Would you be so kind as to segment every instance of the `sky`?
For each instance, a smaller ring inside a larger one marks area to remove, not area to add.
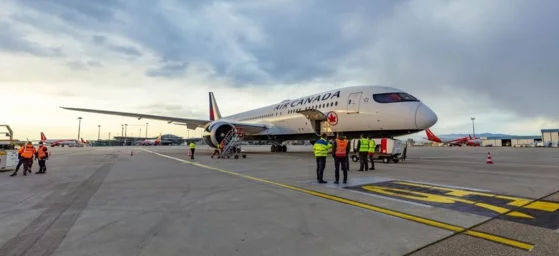
[[[559,128],[559,71],[559,17],[556,12],[559,2],[552,0],[527,1],[521,0],[360,0],[350,1],[292,0],[238,0],[232,1],[188,0],[107,0],[85,1],[63,0],[2,0],[0,5],[0,85],[4,111],[0,116],[1,123],[10,124],[17,139],[39,139],[42,130],[49,139],[78,138],[78,117],[82,117],[80,131],[85,140],[96,140],[99,129],[101,139],[120,135],[122,123],[129,124],[127,135],[145,135],[148,121],[148,137],[169,133],[181,136],[200,136],[200,130],[188,132],[185,127],[164,122],[63,110],[60,106],[102,109],[208,119],[208,92],[213,90],[223,116],[335,88],[365,84],[389,86],[401,89],[420,99],[437,113],[439,121],[431,130],[437,134],[472,133],[471,116],[475,117],[476,133],[488,132],[521,135],[539,135],[542,128]]]

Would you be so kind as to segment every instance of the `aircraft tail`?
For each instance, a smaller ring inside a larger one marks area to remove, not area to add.
[[[42,132],[40,133],[41,137],[41,140],[43,143],[46,142],[47,139],[44,133]]]
[[[425,131],[427,136],[427,139],[431,141],[438,142],[442,142],[441,139],[436,136],[430,129],[426,129]]]
[[[219,108],[215,99],[213,92],[209,92],[209,120],[211,120],[212,121],[221,119],[221,115],[219,109]]]

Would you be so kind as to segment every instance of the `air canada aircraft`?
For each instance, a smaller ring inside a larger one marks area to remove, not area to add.
[[[399,89],[381,86],[363,85],[332,90],[299,98],[289,100],[225,117],[222,117],[213,93],[209,91],[209,119],[199,119],[159,116],[154,115],[79,108],[60,107],[69,110],[131,117],[160,120],[185,126],[189,129],[204,128],[203,139],[208,146],[216,148],[229,132],[234,129],[242,131],[243,140],[269,140],[275,142],[271,147],[271,152],[286,152],[287,148],[282,142],[292,140],[316,140],[321,133],[325,133],[329,136],[333,136],[338,133],[345,135],[348,139],[357,138],[362,134],[369,135],[376,138],[400,136],[422,131],[436,124],[438,117],[429,107],[413,96]]]

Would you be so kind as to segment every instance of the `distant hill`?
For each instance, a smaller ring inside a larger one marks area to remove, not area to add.
[[[476,137],[515,137],[516,135],[503,134],[489,133],[475,133]],[[452,133],[454,134],[444,134],[439,136],[442,137],[463,137],[468,136],[473,134],[456,134]]]

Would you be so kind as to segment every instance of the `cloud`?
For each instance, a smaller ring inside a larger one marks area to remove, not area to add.
[[[149,68],[145,71],[145,75],[151,77],[166,77],[170,78],[183,76],[188,66],[188,63],[180,62],[168,62],[162,64],[158,67],[153,68]]]
[[[509,0],[484,1],[480,0],[446,1],[441,0],[355,1],[350,4],[315,0],[225,1],[127,1],[113,0],[91,1],[51,0],[10,1],[9,10],[0,22],[0,50],[46,57],[59,57],[57,64],[76,71],[70,75],[60,74],[50,67],[48,76],[69,86],[79,86],[99,98],[90,86],[102,86],[136,95],[141,90],[153,90],[155,83],[159,91],[191,96],[193,84],[202,90],[234,90],[247,94],[240,99],[230,99],[239,107],[251,108],[243,97],[254,99],[263,104],[280,97],[292,98],[304,93],[357,84],[378,84],[396,87],[407,91],[433,107],[439,116],[439,127],[446,130],[469,129],[469,116],[476,116],[480,129],[493,127],[508,129],[504,124],[532,120],[537,124],[554,124],[558,119],[556,115],[559,74],[555,70],[559,63],[559,36],[557,32],[559,17],[554,12],[559,6],[559,2],[551,1],[532,2]],[[519,124],[515,131],[529,128]]]
[[[45,57],[60,57],[64,55],[60,48],[45,47],[38,43],[26,40],[22,34],[14,31],[9,23],[0,21],[0,51],[4,51],[12,53],[24,53],[31,54],[36,56]]]

